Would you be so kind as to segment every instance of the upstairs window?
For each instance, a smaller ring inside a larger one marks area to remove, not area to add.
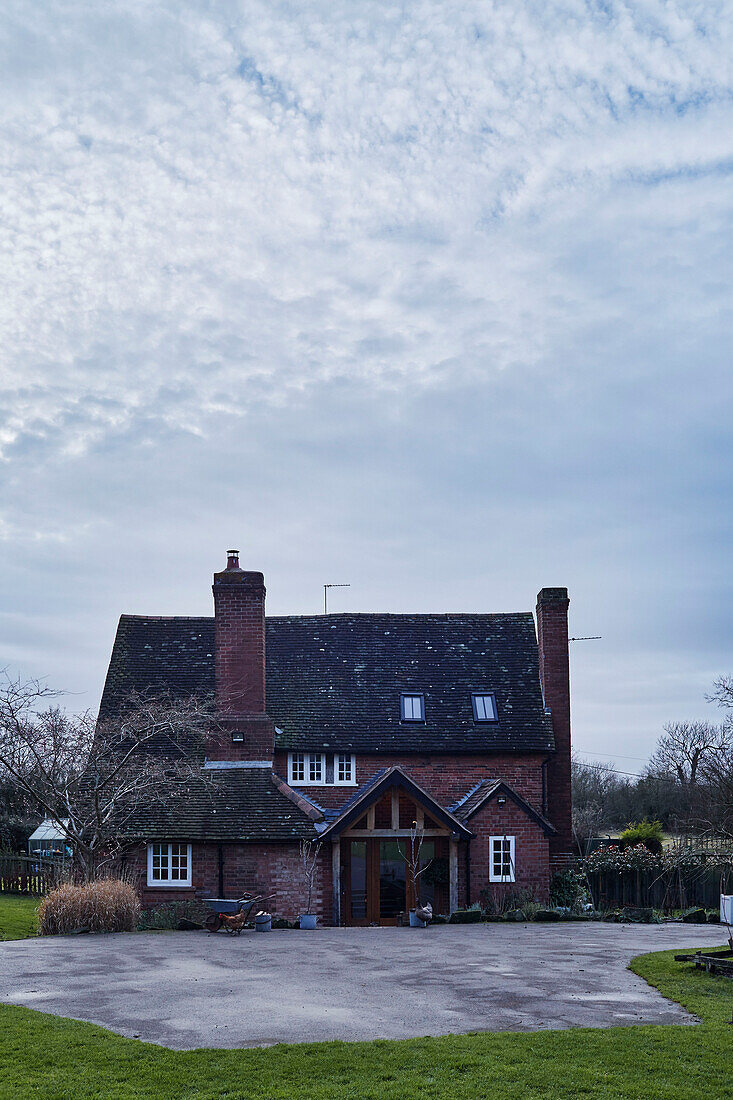
[[[351,754],[335,754],[334,759],[334,785],[356,785],[355,757]]]
[[[288,783],[295,786],[316,785],[320,786],[327,785],[326,772],[326,764],[325,753],[316,753],[293,752],[288,754]]]
[[[489,844],[489,882],[515,882],[515,836],[491,836]]]
[[[401,694],[401,717],[403,721],[410,721],[421,722],[425,720],[424,694]]]
[[[308,781],[312,784],[320,784],[324,782],[325,778],[325,763],[323,754],[309,754],[308,759]]]
[[[472,694],[474,718],[475,722],[497,722],[497,712],[495,696],[493,693],[485,693],[481,692]]]
[[[305,782],[306,774],[306,758],[304,753],[292,753],[289,757],[290,771],[289,782],[301,783]]]

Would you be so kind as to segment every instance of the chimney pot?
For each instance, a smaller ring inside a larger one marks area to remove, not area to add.
[[[227,569],[239,569],[239,550],[235,549],[227,550]]]

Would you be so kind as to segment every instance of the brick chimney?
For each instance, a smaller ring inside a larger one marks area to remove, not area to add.
[[[548,817],[558,834],[550,839],[550,863],[556,867],[574,853],[572,827],[570,693],[568,625],[569,598],[567,588],[544,588],[538,593],[536,610],[540,675],[545,704],[551,714],[556,751],[549,761],[547,771],[547,795]]]
[[[265,587],[263,573],[242,570],[239,565],[239,551],[228,550],[226,569],[214,574],[213,590],[215,617],[215,680],[216,698],[223,734],[207,754],[214,759],[272,761],[274,749],[274,725],[267,716],[265,706]]]

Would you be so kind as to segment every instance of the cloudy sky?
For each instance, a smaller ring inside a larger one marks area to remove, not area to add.
[[[318,612],[324,582],[351,582],[331,595],[334,611],[529,610],[541,585],[569,586],[572,633],[603,638],[573,645],[574,742],[592,758],[637,771],[666,720],[718,716],[704,698],[715,676],[733,672],[731,586],[731,177],[733,166],[733,4],[722,0],[369,2],[250,0],[9,3],[3,23],[0,230],[2,252],[0,450],[0,663],[74,692],[73,706],[96,706],[119,613],[209,614],[211,574],[230,545],[241,547],[244,566],[265,571],[271,613]]]

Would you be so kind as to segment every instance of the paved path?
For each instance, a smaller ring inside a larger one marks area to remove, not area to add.
[[[177,1049],[253,1046],[284,1042],[394,1038],[491,1030],[527,1030],[648,1023],[692,1023],[694,1019],[625,968],[632,957],[647,951],[721,944],[725,936],[719,926],[655,926],[566,923],[560,924],[440,926],[425,930],[389,928],[244,933],[239,937],[175,932],[38,939],[0,943],[0,1000],[99,1024],[119,1033]]]

